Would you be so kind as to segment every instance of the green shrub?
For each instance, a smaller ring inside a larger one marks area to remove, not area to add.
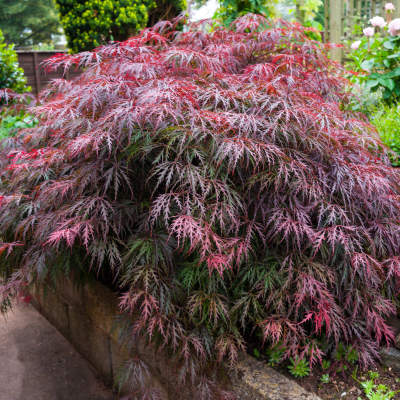
[[[74,53],[91,50],[98,46],[114,40],[123,41],[134,35],[147,24],[150,10],[156,11],[153,22],[157,22],[157,13],[164,16],[166,10],[173,9],[176,15],[186,8],[186,4],[185,0],[176,0],[171,3],[167,2],[147,0],[136,1],[126,0],[120,0],[118,3],[111,0],[98,1],[100,0],[87,0],[83,2],[78,0],[56,0],[57,7],[59,11],[62,26],[65,32],[70,50]]]
[[[13,1],[7,0],[0,0],[0,26],[7,43],[13,43],[17,46],[28,46],[41,44],[48,44],[53,43],[54,34],[60,34],[60,22],[57,10],[55,8],[55,4],[54,0],[17,0]]]
[[[8,137],[13,136],[21,129],[34,127],[38,123],[37,119],[23,112],[19,113],[21,114],[16,115],[6,114],[1,117],[0,122],[0,141]]]
[[[19,68],[19,64],[18,62],[17,55],[14,49],[14,45],[8,45],[4,43],[4,37],[0,29],[0,89],[4,89],[6,88],[11,89],[18,93],[22,93],[30,90],[30,88],[26,87],[27,80],[25,76],[22,68]]]
[[[250,12],[251,13],[262,15],[267,17],[276,16],[276,5],[278,2],[278,0],[270,0],[264,1],[254,0],[256,1],[248,0],[219,0],[219,7],[214,16],[214,18],[218,19],[224,22],[225,25],[228,26],[237,18],[245,15]]]
[[[355,86],[351,88],[351,92],[355,97],[352,99],[350,108],[352,111],[361,112],[369,117],[374,114],[382,102],[382,90],[371,91],[365,84],[359,86]]]
[[[396,153],[400,156],[400,105],[396,103],[393,107],[385,104],[382,104],[375,108],[370,118],[372,123],[376,128],[383,142],[388,146]],[[400,160],[396,157],[392,155],[392,163],[395,167],[400,165]]]

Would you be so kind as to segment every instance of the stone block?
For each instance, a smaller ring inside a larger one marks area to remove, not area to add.
[[[109,384],[112,382],[112,377],[113,373],[112,368],[110,348],[110,337],[104,332],[93,325],[89,319],[71,306],[69,310],[70,332],[70,342],[81,355],[89,361],[89,362]]]
[[[234,367],[230,369],[229,374],[232,384],[234,393],[236,394],[237,400],[299,400],[322,400],[316,395],[308,392],[294,381],[290,380],[275,370],[263,364],[259,361],[245,354],[240,354],[239,358]]]
[[[37,311],[41,313],[42,303],[43,295],[32,293],[32,298],[30,302],[30,303]]]
[[[400,349],[400,333],[398,334],[397,335],[395,339],[395,344],[398,349]]]
[[[113,373],[115,374],[117,370],[125,364],[125,363],[129,358],[129,353],[126,347],[120,347],[116,340],[114,338],[110,338],[111,361]],[[125,384],[124,385],[120,392],[121,395],[124,395],[130,392],[130,390],[129,385]]]
[[[86,310],[86,314],[90,321],[96,326],[109,335],[113,324],[113,319],[118,313],[118,297],[111,290],[101,283],[97,281],[95,281],[85,286],[84,295]]]
[[[85,313],[85,306],[84,289],[74,284],[72,277],[68,278],[62,275],[57,283],[57,294],[71,306],[77,309],[83,314]]]
[[[381,360],[381,362],[384,366],[392,368],[397,371],[400,371],[400,351],[395,348],[391,347],[384,347],[380,349],[379,353]]]
[[[118,312],[118,298],[111,290],[101,283],[96,281],[89,285],[82,291],[74,289],[71,281],[65,279],[61,282],[57,293],[50,289],[45,297],[40,293],[40,301],[33,303],[48,320],[68,339],[75,348],[100,374],[107,382],[111,383],[113,375],[130,357],[126,347],[120,348],[114,335],[109,335],[113,322],[113,318]],[[240,354],[238,360],[227,376],[226,388],[234,392],[238,400],[320,400],[317,395],[309,393],[293,381],[289,379],[255,359],[245,354]],[[162,352],[156,353],[153,347],[140,346],[139,351],[141,359],[148,365],[149,370],[152,375],[150,385],[159,388],[164,400],[188,400],[193,398],[194,389],[189,381],[184,385],[179,384],[179,373],[165,358]],[[384,364],[400,370],[400,352],[394,348],[381,350],[381,357]],[[123,386],[121,395],[129,393],[129,386]]]
[[[62,299],[49,287],[40,298],[41,304],[40,311],[45,317],[51,323],[68,339],[70,338],[70,334],[68,304]]]

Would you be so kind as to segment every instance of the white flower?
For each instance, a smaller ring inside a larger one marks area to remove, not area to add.
[[[392,36],[399,35],[400,27],[400,19],[398,18],[390,22],[388,26],[388,30],[389,32]]]
[[[387,24],[387,22],[383,18],[379,16],[376,16],[370,20],[370,22],[373,27],[377,27],[382,28],[386,26]]]
[[[355,42],[351,44],[351,48],[357,50],[359,47],[361,43],[361,41],[355,41]]]
[[[374,34],[374,28],[372,27],[368,27],[363,30],[364,35],[367,37],[372,37]]]
[[[394,3],[386,3],[385,6],[385,10],[388,11],[392,11],[392,13],[395,9],[394,5],[392,4]]]

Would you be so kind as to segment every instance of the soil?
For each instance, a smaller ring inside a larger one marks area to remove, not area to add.
[[[317,365],[313,366],[311,375],[303,378],[295,378],[289,371],[287,367],[290,363],[288,361],[272,367],[277,371],[297,383],[309,392],[317,394],[322,400],[350,400],[367,399],[359,383],[352,376],[353,372],[357,367],[356,379],[361,382],[369,380],[368,371],[361,371],[359,366],[351,364],[349,368],[343,372],[336,373],[334,378],[332,370],[323,371],[321,366]],[[376,366],[368,370],[379,373],[379,378],[374,380],[376,385],[382,384],[389,388],[390,391],[396,391],[400,390],[400,372],[385,367],[377,362]],[[266,350],[261,348],[255,343],[248,342],[248,354],[254,357],[254,349],[258,350],[260,354],[259,358],[263,363],[267,363]],[[327,373],[331,378],[331,383],[325,384],[320,381],[322,375]],[[400,391],[392,398],[396,400],[400,400]]]
[[[352,376],[353,371],[356,369],[356,365],[351,365],[343,374],[338,372],[332,380],[332,383],[327,384],[323,384],[320,380],[323,374],[329,373],[332,378],[333,372],[322,371],[320,366],[313,367],[311,377],[295,378],[288,372],[287,365],[282,364],[275,367],[276,370],[297,383],[309,392],[317,394],[322,400],[334,400],[341,399],[348,400],[367,399],[359,383]],[[371,368],[370,370],[379,374],[379,378],[374,381],[376,385],[382,384],[389,388],[389,390],[394,391],[400,390],[400,373],[393,370],[389,371],[387,368],[377,364],[375,368]],[[367,371],[357,371],[356,377],[360,383],[369,379]],[[400,392],[392,399],[400,400]],[[395,381],[397,377],[398,382]]]

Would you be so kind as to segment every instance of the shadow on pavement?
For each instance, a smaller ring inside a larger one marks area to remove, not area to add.
[[[79,355],[62,335],[40,314],[30,305],[14,304],[12,313],[7,316],[7,321],[0,317],[0,400],[117,400],[117,397],[85,359]]]

